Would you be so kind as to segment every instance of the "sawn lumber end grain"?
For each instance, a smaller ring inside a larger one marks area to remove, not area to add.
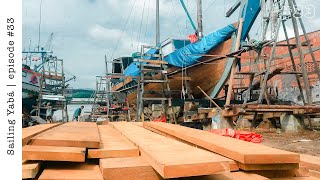
[[[85,156],[86,150],[85,148],[71,147],[67,147],[47,146],[43,146],[27,145],[22,148],[22,156],[23,160],[32,160],[53,161],[59,161],[80,162],[84,162],[85,160]]]
[[[103,175],[104,179],[113,180],[125,179],[128,180],[159,180],[163,178],[141,157],[127,157],[125,158],[114,158],[100,159],[100,168]]]

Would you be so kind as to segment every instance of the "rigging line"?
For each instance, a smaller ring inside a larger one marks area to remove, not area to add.
[[[40,3],[40,10],[39,14],[40,12],[39,20],[39,24],[38,31],[39,29],[38,36],[38,51],[40,51],[40,42],[41,30],[41,26],[42,12],[42,4],[43,0],[41,0]]]
[[[173,0],[171,0],[173,13],[175,17],[177,28],[180,34],[181,37],[182,35],[182,33],[179,26],[179,22],[176,14],[175,7],[175,3],[174,5]]]
[[[140,41],[140,37],[142,29],[143,24],[141,23],[143,23],[144,15],[145,8],[146,0],[144,0],[144,3],[142,13],[142,18],[141,19],[139,31],[137,39],[137,50],[138,52],[140,42],[138,41]]]
[[[128,16],[125,22],[123,28],[122,26],[122,31],[119,38],[118,39],[115,47],[112,53],[111,58],[113,58],[114,54],[117,49],[119,45],[120,41],[122,38],[124,31],[125,28],[128,23],[129,20],[131,16],[132,11],[135,5],[137,0],[134,0],[134,2],[131,8]]]
[[[205,12],[218,0],[215,0],[204,10],[203,14],[207,13]]]
[[[152,0],[148,0],[148,8],[146,22],[144,37],[144,42],[146,42],[147,36],[147,32],[149,23],[149,19],[150,5],[150,1]]]

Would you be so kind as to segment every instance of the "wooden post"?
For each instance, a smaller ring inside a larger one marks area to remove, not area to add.
[[[231,95],[233,88],[234,73],[236,72],[236,59],[234,59],[233,62],[232,68],[229,79],[229,83],[227,95],[226,100],[225,107],[229,107],[230,106],[231,96]],[[241,18],[239,24],[238,32],[237,34],[237,38],[236,42],[235,51],[238,51],[240,47],[241,39],[242,30],[243,24],[243,18]]]
[[[294,17],[294,15],[292,11],[290,12],[293,25],[294,32],[295,34],[295,38],[296,44],[298,51],[300,62],[301,67],[302,71],[303,78],[307,97],[307,104],[308,104],[312,103],[312,99],[310,87],[309,83],[308,78],[307,70],[306,70],[304,58],[302,49],[301,44],[299,37],[299,31],[298,29],[296,17]],[[293,2],[292,0],[288,0],[290,8],[293,10],[294,9]]]

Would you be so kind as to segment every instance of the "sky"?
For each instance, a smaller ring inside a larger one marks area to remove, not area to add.
[[[77,80],[69,82],[71,87],[76,88],[95,88],[95,77],[104,74],[106,69],[104,60],[105,56],[109,59],[116,58],[122,56],[131,56],[133,52],[140,51],[139,45],[144,44],[155,45],[155,0],[23,0],[23,48],[33,50],[38,46],[39,34],[39,24],[40,26],[40,48],[45,46],[52,31],[54,34],[51,47],[55,56],[64,60],[64,65],[67,76],[75,75]],[[160,40],[163,41],[169,38],[185,38],[194,31],[185,14],[179,0],[160,0]],[[225,13],[237,0],[203,0],[203,17],[204,35],[208,34],[225,26],[234,22],[238,19],[239,12],[237,10],[230,19],[225,17]],[[304,15],[303,19],[308,32],[314,31],[320,29],[320,0],[296,0],[300,6]],[[196,0],[184,0],[194,22],[196,22]],[[250,38],[258,38],[261,33],[261,19],[259,16],[250,34]],[[293,35],[292,27],[288,27],[290,36]],[[283,35],[280,34],[281,39]]]

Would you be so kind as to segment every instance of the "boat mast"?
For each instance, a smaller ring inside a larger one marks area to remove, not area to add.
[[[159,14],[159,0],[156,0],[156,44],[157,46],[160,42],[160,29]]]
[[[202,16],[202,0],[197,0],[197,19],[198,27],[197,34],[198,32],[198,37],[200,40],[203,36],[203,31]]]

